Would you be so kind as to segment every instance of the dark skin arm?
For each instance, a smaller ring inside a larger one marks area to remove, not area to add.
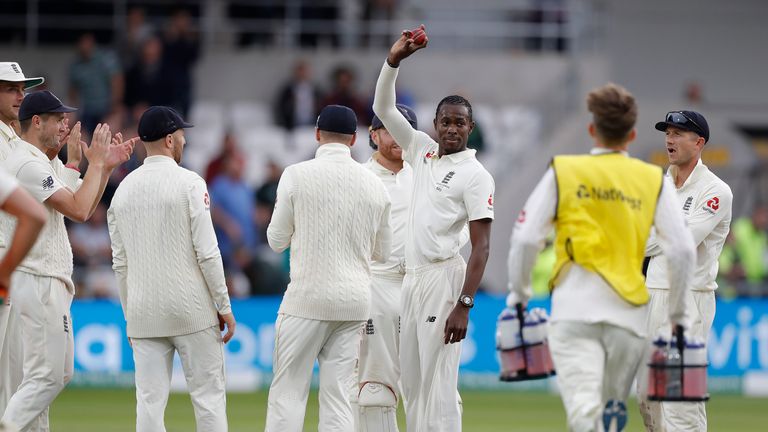
[[[400,38],[394,43],[387,58],[387,62],[394,67],[398,67],[401,61],[409,56],[418,50],[426,47],[428,43],[427,39],[420,45],[415,43],[410,31],[404,30],[401,34]],[[424,28],[423,24],[419,27],[423,32]]]
[[[486,218],[469,222],[470,239],[472,247],[461,295],[468,295],[474,297],[477,291],[483,275],[489,255],[491,226],[492,219]],[[444,344],[459,342],[466,338],[469,314],[469,308],[458,303],[458,298],[456,304],[446,320],[444,334]]]

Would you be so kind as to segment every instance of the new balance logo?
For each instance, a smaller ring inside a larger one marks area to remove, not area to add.
[[[693,201],[693,197],[692,196],[688,196],[684,204],[683,209],[685,211],[689,211]]]
[[[368,335],[373,335],[374,333],[374,326],[373,321],[372,319],[368,319],[366,324],[365,327],[365,334]]]
[[[65,314],[63,317],[64,331],[65,333],[69,333],[69,323],[68,318]]]
[[[53,188],[54,182],[52,176],[48,176],[46,179],[42,180],[42,186],[43,190],[50,190]]]
[[[426,322],[430,322],[431,323],[436,321],[436,316],[429,316],[426,320]]]

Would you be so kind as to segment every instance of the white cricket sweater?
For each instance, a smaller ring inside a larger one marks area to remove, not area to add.
[[[351,158],[349,146],[331,143],[318,147],[315,159],[289,166],[282,175],[278,187],[276,205],[267,233],[270,246],[279,253],[290,246],[290,282],[278,312],[308,319],[334,321],[361,321],[369,318],[370,302],[370,259],[383,262],[389,257],[391,247],[390,202],[386,188],[374,174]]]
[[[178,166],[173,159],[163,156],[152,156],[145,159],[144,164],[126,177],[118,187],[107,215],[113,251],[113,266],[118,278],[121,301],[127,323],[127,336],[138,338],[165,337],[190,334],[218,324],[217,313],[225,314],[231,312],[222,263],[211,220],[208,195],[204,180],[199,175]]]

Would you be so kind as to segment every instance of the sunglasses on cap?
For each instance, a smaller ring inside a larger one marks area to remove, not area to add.
[[[665,121],[669,123],[681,125],[686,127],[689,123],[696,127],[697,132],[705,130],[695,121],[686,115],[682,112],[678,111],[675,111],[667,113]]]

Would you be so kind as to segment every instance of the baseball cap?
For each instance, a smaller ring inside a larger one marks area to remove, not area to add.
[[[413,128],[417,128],[417,118],[415,112],[411,108],[406,105],[402,104],[397,104],[396,107],[403,116],[410,124]],[[375,130],[383,127],[383,123],[381,121],[378,116],[374,115],[371,123],[370,130]]]
[[[180,129],[193,127],[193,124],[185,122],[177,111],[172,108],[165,106],[152,106],[143,113],[139,121],[138,128],[138,133],[141,140],[145,142],[150,142],[158,140]]]
[[[51,91],[44,90],[42,91],[34,92],[26,95],[22,101],[19,110],[19,120],[22,121],[31,118],[35,115],[50,113],[67,113],[76,111],[78,109],[64,105]]]
[[[699,135],[704,138],[706,143],[709,139],[709,129],[707,121],[702,114],[694,111],[670,111],[666,116],[664,121],[655,123],[655,129],[665,132],[668,126],[672,126],[697,133]]]
[[[353,110],[345,106],[339,105],[328,105],[322,109],[317,119],[316,127],[320,130],[337,133],[351,135],[355,134],[357,130],[357,118]]]
[[[0,62],[0,81],[17,82],[24,82],[24,88],[27,89],[40,85],[44,82],[44,77],[33,77],[29,78],[25,77],[19,64],[15,62]]]

